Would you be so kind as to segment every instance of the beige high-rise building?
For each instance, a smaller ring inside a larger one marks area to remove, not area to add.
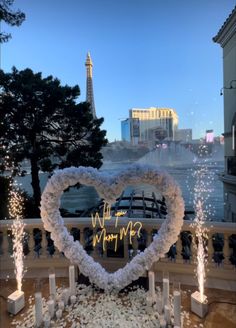
[[[175,135],[175,141],[187,142],[187,143],[192,141],[192,129],[177,129]]]
[[[224,219],[227,221],[231,221],[236,222],[236,7],[235,7],[220,29],[216,36],[213,39],[213,41],[219,43],[223,50],[223,86],[220,93],[224,95],[224,130],[225,154],[224,153],[225,161],[225,169],[219,178],[222,180],[224,187]]]
[[[178,127],[178,118],[177,114],[173,109],[169,108],[163,108],[151,107],[149,108],[133,108],[129,110],[130,128],[130,133],[131,143],[136,144],[140,143],[147,144],[151,146],[163,140],[164,139],[172,141],[175,140],[175,134]]]

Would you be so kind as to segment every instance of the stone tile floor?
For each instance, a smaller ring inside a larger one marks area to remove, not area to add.
[[[181,310],[189,313],[189,320],[185,320],[183,328],[192,328],[196,327],[213,328],[236,328],[236,305],[230,304],[228,303],[236,303],[236,292],[225,291],[218,289],[206,289],[205,294],[207,295],[209,303],[209,312],[205,318],[203,319],[198,318],[195,314],[191,313],[190,306],[190,296],[192,292],[196,290],[196,288],[191,286],[181,286],[182,292],[182,303],[183,309]],[[8,295],[15,291],[16,287],[16,284],[14,280],[0,280],[0,328],[14,327],[11,324],[13,318],[19,321],[22,315],[29,307],[28,300],[29,296],[34,294],[35,290],[35,279],[30,279],[28,278],[23,280],[23,290],[25,293],[26,306],[20,313],[13,317],[8,314],[6,300]],[[41,279],[42,293],[44,297],[48,298],[48,279]],[[57,278],[57,286],[68,286],[68,278]]]

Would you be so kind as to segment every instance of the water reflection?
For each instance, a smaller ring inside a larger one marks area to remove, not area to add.
[[[194,154],[187,150],[181,150],[181,154],[177,153],[153,151],[149,153],[139,160],[138,162],[144,164],[149,163],[164,169],[173,176],[180,186],[185,203],[185,209],[189,211],[193,210],[193,199],[190,191],[193,190],[195,182],[192,172],[197,169],[198,164],[194,163]],[[223,160],[219,161],[218,159],[221,158],[221,154],[214,155],[205,164],[208,170],[213,176],[211,189],[212,190],[207,201],[207,205],[213,207],[215,213],[211,220],[222,220],[223,216],[223,185],[218,179],[217,174],[223,171],[224,165]],[[80,189],[70,188],[70,191],[64,193],[61,200],[61,206],[69,211],[74,213],[78,212],[82,212],[86,209],[96,205],[100,199],[96,191],[93,187],[82,186]],[[151,195],[154,190],[158,198],[160,199],[163,197],[157,192],[153,186],[143,185],[137,186],[129,186],[124,190],[124,195],[128,195],[133,191],[137,194],[142,194],[143,190],[146,196]],[[117,163],[109,162],[105,162],[100,170],[107,173],[113,174],[126,168],[130,163],[121,162]],[[27,175],[23,178],[18,176],[17,180],[22,184],[22,188],[26,190],[30,194],[32,194],[31,181],[31,175]],[[46,184],[49,175],[41,172],[40,177],[41,190],[43,190]]]

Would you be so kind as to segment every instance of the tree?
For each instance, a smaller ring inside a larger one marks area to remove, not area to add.
[[[5,177],[1,176],[0,177],[0,187],[1,185],[0,192],[0,200],[1,198],[0,207],[0,220],[5,219],[7,216],[8,218],[8,197],[10,185],[11,180]]]
[[[0,24],[2,20],[3,21],[8,24],[12,26],[20,26],[25,19],[25,14],[19,10],[15,11],[12,11],[9,7],[13,4],[14,0],[0,0]],[[0,43],[6,42],[11,38],[11,34],[8,33],[8,34],[1,32],[0,33]]]
[[[51,172],[56,168],[62,168],[70,166],[91,166],[99,168],[102,163],[101,147],[107,144],[105,137],[106,131],[100,129],[103,119],[93,119],[89,104],[85,102],[81,103],[76,103],[77,98],[80,94],[79,86],[70,87],[66,85],[62,87],[59,80],[50,76],[43,79],[41,73],[34,73],[31,69],[26,69],[19,72],[14,66],[11,73],[5,73],[0,69],[0,88],[1,92],[0,105],[0,171],[5,171],[8,162],[17,174],[22,173],[21,163],[24,158],[30,160],[33,194],[35,205],[39,207],[41,198],[41,194],[39,176],[39,170],[46,172]]]

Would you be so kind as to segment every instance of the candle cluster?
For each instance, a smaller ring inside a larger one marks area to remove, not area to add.
[[[36,327],[41,327],[43,322],[45,327],[50,327],[51,321],[55,318],[59,319],[62,318],[63,312],[67,305],[76,303],[76,293],[75,272],[75,268],[72,264],[69,268],[69,288],[64,288],[60,293],[57,293],[56,284],[55,273],[49,274],[49,299],[46,304],[47,310],[43,316],[43,302],[42,293],[40,292],[35,293],[35,321],[34,323]]]
[[[155,283],[155,273],[149,270],[148,274],[149,286],[149,290],[146,296],[144,304],[146,313],[154,321],[154,317],[157,323],[157,327],[163,328],[170,327],[181,327],[181,295],[179,290],[174,290],[172,298],[173,302],[170,301],[169,282],[169,277],[163,277],[163,286],[162,293],[159,288],[156,292]],[[58,320],[62,319],[64,311],[69,306],[73,307],[78,300],[77,295],[75,279],[75,268],[71,265],[69,268],[69,287],[62,289],[58,294],[56,287],[55,274],[51,273],[49,276],[49,290],[50,298],[47,302],[47,311],[43,314],[43,307],[42,294],[39,292],[35,294],[35,326],[40,328],[43,322],[45,327],[50,327],[51,323],[54,319]],[[128,301],[123,304],[129,306]]]
[[[148,272],[149,284],[149,290],[147,298],[147,304],[148,312],[150,313],[155,310],[159,313],[160,317],[160,327],[164,328],[167,327],[172,327],[174,324],[174,327],[181,327],[181,295],[180,290],[174,290],[173,295],[173,301],[172,305],[170,301],[169,282],[169,278],[163,276],[163,284],[162,293],[158,287],[158,292],[156,292],[155,283],[155,273],[151,271]]]
[[[56,287],[54,300],[51,296],[49,300],[44,298],[41,293],[35,295],[35,307],[31,305],[33,297],[29,297],[29,308],[26,312],[22,314],[20,320],[13,319],[11,325],[22,328],[44,327],[57,328],[61,327],[82,328],[92,328],[97,327],[106,328],[110,327],[123,328],[141,328],[146,327],[150,328],[173,327],[173,313],[178,307],[174,304],[172,295],[167,298],[169,301],[169,309],[163,310],[163,301],[160,295],[160,290],[157,289],[158,294],[156,300],[159,299],[160,311],[157,311],[156,304],[152,300],[150,296],[150,291],[146,292],[142,287],[140,288],[136,286],[126,289],[122,292],[106,292],[102,293],[91,285],[88,286],[75,284],[75,295],[70,296],[66,305],[65,298],[67,294],[64,287],[60,288]],[[179,302],[179,310],[178,315],[180,314],[180,296],[178,293],[176,298],[174,295],[174,303]],[[182,319],[188,319],[189,313],[184,311],[181,314]],[[51,281],[52,291],[54,283],[52,276]],[[71,285],[65,289],[70,290]],[[171,325],[167,324],[171,319]],[[69,269],[72,273],[74,269]]]

